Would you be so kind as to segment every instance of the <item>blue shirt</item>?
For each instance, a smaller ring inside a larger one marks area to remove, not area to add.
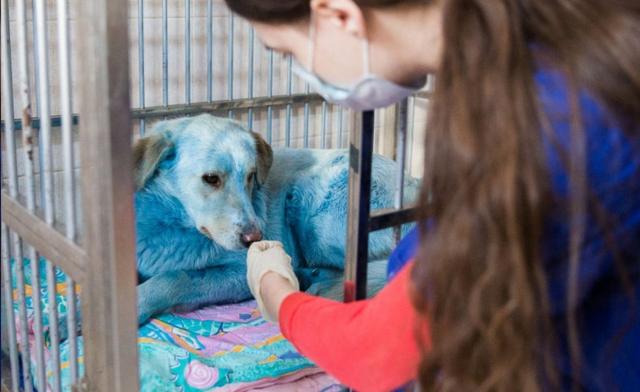
[[[640,391],[640,284],[640,143],[638,135],[633,139],[616,125],[615,121],[591,95],[584,91],[578,95],[586,141],[586,171],[589,192],[610,223],[607,230],[625,268],[633,289],[627,292],[621,283],[612,252],[603,230],[593,210],[588,211],[585,218],[585,229],[578,278],[578,327],[583,357],[581,375],[571,371],[566,322],[566,316],[569,305],[566,297],[569,262],[569,215],[567,208],[570,187],[567,169],[562,161],[563,155],[567,157],[571,144],[568,90],[564,78],[556,71],[541,69],[534,75],[541,105],[551,122],[551,134],[543,133],[542,141],[547,160],[547,168],[555,204],[545,226],[543,245],[543,261],[549,287],[551,316],[559,341],[555,363],[565,390],[570,390],[573,380],[586,390]],[[415,256],[418,242],[418,231],[414,228],[398,245],[389,259],[388,276],[392,277],[409,260]]]

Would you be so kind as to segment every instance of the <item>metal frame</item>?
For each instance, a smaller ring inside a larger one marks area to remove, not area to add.
[[[367,276],[369,232],[388,228],[395,227],[396,240],[400,240],[400,225],[414,221],[416,214],[415,208],[403,208],[403,200],[407,115],[407,101],[398,104],[395,141],[396,147],[396,159],[399,163],[398,183],[394,209],[379,210],[370,216],[371,173],[373,154],[374,124],[374,111],[366,111],[362,113],[361,126],[361,132],[351,132],[350,136],[349,157],[349,190],[347,232],[347,248],[345,264],[344,301],[347,302],[367,298]]]
[[[132,119],[144,120],[154,118],[189,115],[206,112],[217,112],[252,109],[267,109],[269,119],[273,108],[305,104],[322,104],[322,111],[325,112],[328,105],[320,95],[313,93],[307,94],[273,95],[272,77],[273,71],[272,59],[270,54],[270,64],[269,92],[267,96],[214,101],[193,103],[189,105],[181,104],[146,107],[142,106],[131,110]],[[49,120],[52,128],[62,126],[63,118],[59,115],[52,115]],[[29,119],[31,128],[36,129],[41,129],[41,121],[39,117],[34,117]],[[19,119],[14,119],[11,130],[18,131],[23,130],[23,121]],[[343,123],[344,111],[341,107],[338,112],[338,131],[343,130]],[[417,98],[430,98],[430,93],[425,90],[413,96]],[[72,125],[79,125],[80,120],[78,115],[72,115]],[[6,126],[4,119],[0,124],[0,131],[5,131]],[[404,125],[398,124],[396,129],[406,129],[406,120]],[[268,119],[267,124],[267,134],[270,128]],[[337,137],[341,140],[342,132]],[[322,122],[326,125],[326,120]]]
[[[44,0],[35,0],[36,82],[40,121],[41,172],[44,184],[42,210],[36,210],[34,188],[33,120],[31,114],[29,74],[26,45],[26,11],[23,2],[16,2],[17,45],[22,119],[18,127],[14,119],[11,59],[11,41],[8,25],[8,0],[2,0],[3,99],[7,118],[5,122],[9,187],[1,193],[3,245],[7,252],[2,261],[3,287],[6,300],[12,389],[19,390],[18,349],[22,360],[22,386],[29,392],[33,385],[43,389],[46,378],[43,354],[42,316],[36,306],[35,331],[36,378],[32,382],[26,326],[25,295],[22,254],[23,240],[31,262],[34,303],[40,303],[39,258],[45,257],[48,287],[54,287],[56,267],[62,268],[68,276],[69,326],[71,381],[77,388],[101,391],[125,391],[138,389],[137,357],[137,329],[135,291],[136,284],[132,194],[131,122],[129,114],[128,9],[126,0],[101,0],[81,3],[80,19],[84,22],[77,34],[84,53],[88,54],[81,70],[80,117],[84,118],[81,135],[83,196],[85,211],[86,250],[76,244],[74,197],[72,116],[67,1],[57,0],[58,43],[60,68],[62,115],[52,121],[49,111],[49,77],[47,63],[46,9]],[[62,126],[65,203],[66,208],[64,236],[54,227],[51,149],[51,130],[55,120]],[[74,312],[76,282],[83,285],[82,305],[84,314],[83,333],[85,340],[85,377],[79,385]],[[22,339],[18,346],[12,308],[9,257],[15,258],[20,322]],[[16,131],[22,132],[26,189],[23,201],[17,192]],[[58,321],[54,305],[49,312],[52,364],[54,369],[60,368],[57,332]],[[54,370],[53,391],[61,390],[59,371]],[[55,290],[48,290],[50,304],[56,302]]]
[[[344,297],[345,302],[366,298],[366,289],[368,253],[368,238],[369,234],[368,225],[370,206],[371,167],[373,152],[374,111],[364,111],[362,115],[361,133],[351,131],[349,150],[349,192],[347,226],[347,248],[345,266]]]
[[[293,94],[289,95],[268,96],[251,98],[243,98],[194,103],[188,105],[182,104],[142,107],[131,110],[131,115],[133,119],[144,120],[149,119],[191,115],[206,112],[223,112],[253,109],[267,109],[269,114],[273,108],[282,107],[288,107],[294,105],[301,105],[306,103],[313,104],[319,104],[325,101],[317,94]],[[62,116],[50,116],[50,127],[60,127],[63,121]],[[41,129],[42,121],[38,118],[32,118],[30,122],[32,129]],[[15,119],[12,125],[14,131],[20,131],[23,127],[23,120]],[[79,125],[81,119],[77,114],[72,117],[72,125]],[[4,131],[6,126],[3,120],[0,124],[0,130]]]

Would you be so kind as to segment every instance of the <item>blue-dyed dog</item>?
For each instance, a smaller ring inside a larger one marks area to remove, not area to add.
[[[160,122],[149,135],[139,140],[135,146],[136,176],[137,191],[135,197],[137,240],[137,265],[140,282],[138,289],[139,322],[143,323],[151,316],[169,309],[192,309],[203,305],[237,302],[251,298],[245,277],[246,247],[262,238],[282,241],[287,252],[292,256],[295,269],[304,287],[315,281],[341,275],[345,251],[348,174],[348,155],[346,150],[273,149],[256,133],[250,132],[234,121],[209,115]],[[393,161],[376,156],[373,165],[372,192],[372,208],[391,207],[394,195],[397,169]],[[370,245],[370,258],[384,258],[390,251],[393,244],[390,230],[372,233]],[[407,200],[414,199],[417,187],[416,180],[408,180]]]

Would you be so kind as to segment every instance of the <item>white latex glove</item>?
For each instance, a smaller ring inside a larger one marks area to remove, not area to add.
[[[264,318],[269,321],[274,322],[278,321],[275,316],[268,313],[261,295],[260,286],[262,277],[269,271],[275,272],[289,281],[295,290],[299,290],[299,283],[293,270],[291,263],[291,258],[284,250],[281,242],[277,241],[260,241],[252,244],[248,250],[247,259],[247,280],[250,290],[257,302],[258,307]]]

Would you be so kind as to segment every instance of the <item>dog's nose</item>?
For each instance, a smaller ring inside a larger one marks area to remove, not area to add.
[[[251,230],[253,231],[246,232],[241,234],[241,242],[242,242],[244,246],[248,247],[254,242],[260,241],[262,238],[262,233],[258,230]]]

